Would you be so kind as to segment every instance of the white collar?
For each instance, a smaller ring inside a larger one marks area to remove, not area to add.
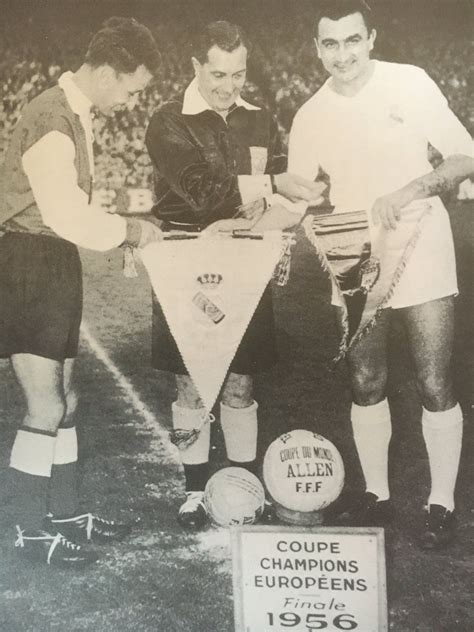
[[[194,115],[209,110],[213,111],[213,110],[199,91],[197,79],[195,77],[185,91],[183,101],[182,114],[189,115]],[[248,110],[260,110],[260,108],[247,102],[239,96],[235,102],[235,106],[241,106]]]
[[[73,80],[73,73],[69,71],[62,74],[58,80],[58,84],[64,92],[69,105],[74,113],[76,113],[81,118],[89,116],[92,103],[77,86]]]

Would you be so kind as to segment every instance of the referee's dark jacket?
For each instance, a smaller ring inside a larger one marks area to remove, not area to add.
[[[158,218],[172,223],[196,225],[202,228],[218,220],[230,218],[235,215],[236,209],[243,204],[242,185],[238,176],[249,175],[277,174],[286,170],[286,158],[282,154],[277,124],[267,111],[252,105],[239,98],[229,111],[226,120],[208,106],[198,91],[195,79],[179,100],[167,102],[152,117],[146,135],[146,145],[154,166],[155,198],[156,202],[153,211]],[[271,187],[265,191],[271,194]]]

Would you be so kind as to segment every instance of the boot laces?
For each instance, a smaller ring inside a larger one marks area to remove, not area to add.
[[[25,545],[25,541],[50,541],[51,543],[48,551],[47,562],[49,564],[54,551],[58,545],[62,546],[68,550],[77,551],[81,550],[81,546],[76,544],[69,540],[59,532],[54,536],[45,532],[41,535],[31,536],[25,535],[25,531],[23,530],[17,525],[17,538],[15,542],[15,547],[19,547],[23,548]]]
[[[79,515],[69,519],[59,520],[53,521],[57,524],[72,522],[79,522],[85,524],[86,534],[87,539],[90,539],[93,529],[94,521],[110,526],[115,525],[113,521],[98,517],[91,513],[84,513],[86,514]]]

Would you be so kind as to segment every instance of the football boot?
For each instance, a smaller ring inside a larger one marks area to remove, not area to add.
[[[85,513],[69,517],[61,518],[52,515],[48,516],[48,520],[54,528],[58,530],[67,537],[74,541],[83,542],[105,543],[112,541],[120,541],[130,534],[132,526],[103,518],[90,513]]]
[[[278,519],[275,506],[273,502],[267,498],[265,500],[263,509],[261,514],[257,521],[258,523],[269,524],[277,523]]]
[[[204,493],[203,491],[191,491],[186,493],[186,499],[179,509],[177,519],[179,524],[186,529],[196,530],[205,526],[208,521],[208,516],[206,508],[203,501]]]
[[[15,544],[19,554],[30,561],[44,562],[48,565],[66,568],[79,568],[87,566],[97,561],[98,557],[95,551],[88,549],[69,540],[59,532],[54,532],[43,530],[23,530],[17,525],[17,537]]]
[[[444,547],[451,543],[455,536],[456,518],[455,513],[438,504],[432,504],[425,508],[425,519],[419,542],[421,548],[427,550],[439,549]]]
[[[365,492],[352,499],[348,497],[346,502],[325,513],[324,524],[335,526],[373,527],[381,527],[386,526],[391,523],[394,515],[393,505],[391,500],[379,500],[377,495],[370,492]]]

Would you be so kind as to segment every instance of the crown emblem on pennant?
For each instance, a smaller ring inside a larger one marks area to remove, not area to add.
[[[197,276],[197,280],[202,287],[208,289],[213,289],[217,288],[222,281],[224,277],[219,273],[204,273]]]

